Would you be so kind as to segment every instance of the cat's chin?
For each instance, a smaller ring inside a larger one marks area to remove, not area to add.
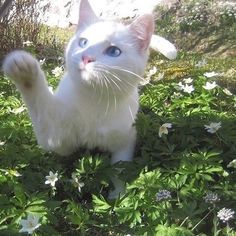
[[[81,70],[81,76],[82,80],[87,81],[87,82],[91,81],[91,75],[88,71],[84,70]]]
[[[97,76],[93,75],[93,73],[89,72],[86,70],[81,70],[80,73],[82,82],[85,84],[90,85],[96,83],[96,77]]]

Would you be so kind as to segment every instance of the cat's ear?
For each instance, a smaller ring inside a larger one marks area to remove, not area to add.
[[[138,45],[142,51],[145,51],[149,46],[152,35],[154,31],[154,19],[152,15],[150,14],[144,14],[136,19],[136,20],[129,25],[130,30],[133,35],[137,40]]]
[[[88,0],[80,0],[79,11],[79,16],[78,25],[77,29],[79,30],[80,29],[88,26],[98,21],[99,20],[92,8]]]

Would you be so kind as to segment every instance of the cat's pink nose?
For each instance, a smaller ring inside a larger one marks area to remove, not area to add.
[[[82,60],[85,66],[87,64],[95,61],[95,57],[90,56],[86,55],[83,55],[82,58]]]

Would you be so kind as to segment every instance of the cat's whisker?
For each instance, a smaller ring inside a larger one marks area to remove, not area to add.
[[[134,123],[135,119],[130,106],[129,105],[129,110],[131,117]]]
[[[120,82],[120,84],[126,85],[124,84],[128,85],[133,88],[136,88],[134,85],[125,80],[121,80],[118,76],[118,75],[113,72],[112,72],[108,70],[104,70],[106,73],[110,75],[115,79]]]
[[[114,101],[115,111],[117,107],[117,101],[116,94],[112,85],[111,88],[113,93],[114,99]],[[105,74],[103,74],[103,75],[105,79],[106,80],[110,83],[108,84],[111,84],[110,81],[112,82],[114,81],[110,80],[109,80]]]
[[[143,83],[144,81],[146,86],[148,84],[152,86],[154,86],[148,81],[146,81],[148,80],[135,73],[131,71],[118,66],[107,66],[109,67],[113,69],[114,69],[125,72],[134,76],[136,77],[129,77],[132,78],[138,77],[136,78],[140,79]]]

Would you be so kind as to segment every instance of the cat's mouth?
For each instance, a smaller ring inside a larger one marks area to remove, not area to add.
[[[79,63],[79,69],[81,76],[82,79],[86,81],[90,81],[96,78],[97,76],[95,72],[93,62],[85,64],[83,61]]]

